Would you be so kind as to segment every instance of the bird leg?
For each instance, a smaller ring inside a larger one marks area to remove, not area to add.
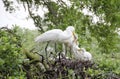
[[[65,55],[66,57],[67,53],[67,45],[65,44],[62,45],[63,49],[63,55]]]
[[[45,47],[46,59],[48,62],[47,53],[47,48],[49,44],[49,42],[48,40],[46,47]]]
[[[72,47],[70,47],[70,58],[73,58],[72,53]]]
[[[55,43],[55,51],[57,54],[57,43]]]
[[[65,52],[67,56],[67,45],[65,45]]]

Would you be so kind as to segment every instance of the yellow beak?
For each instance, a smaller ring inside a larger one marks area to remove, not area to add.
[[[74,41],[77,45],[77,39],[75,31],[71,32],[73,33],[74,40],[73,43]]]

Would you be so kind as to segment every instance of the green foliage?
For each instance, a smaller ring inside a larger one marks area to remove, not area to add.
[[[120,70],[119,72],[120,66],[119,67],[120,63],[120,59],[119,61],[120,56],[119,55],[120,53],[106,54],[100,53],[102,54],[98,53],[94,53],[94,55],[93,53],[94,59],[96,63],[93,67],[93,68],[88,69],[86,72],[87,73],[93,78],[97,79],[101,79],[114,78],[118,78],[120,75]]]
[[[23,58],[22,59],[21,46],[21,40],[20,36],[17,35],[15,31],[16,29],[11,30],[6,28],[4,29],[5,28],[1,29],[0,30],[0,72],[1,76],[0,77],[2,78],[6,78],[10,76],[16,77],[16,78],[21,76],[21,78],[23,74],[24,75],[23,71],[21,71]]]

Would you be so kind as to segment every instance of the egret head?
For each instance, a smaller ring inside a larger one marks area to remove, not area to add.
[[[66,31],[72,32],[73,37],[75,37],[75,28],[72,26],[68,26],[66,29]]]
[[[65,29],[73,32],[75,31],[75,28],[72,26],[69,26]]]

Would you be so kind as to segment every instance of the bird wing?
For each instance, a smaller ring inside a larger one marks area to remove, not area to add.
[[[35,38],[35,42],[39,42],[52,41],[58,41],[59,37],[58,39],[59,36],[63,31],[59,29],[52,29],[54,30],[50,30],[46,32]]]

